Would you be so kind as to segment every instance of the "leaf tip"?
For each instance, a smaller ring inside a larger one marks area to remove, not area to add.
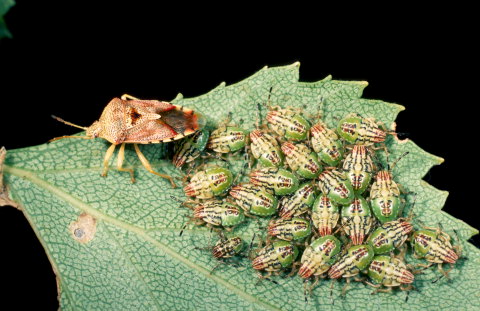
[[[398,113],[405,110],[406,109],[405,106],[399,104],[391,103],[386,103],[391,106],[397,110],[397,114]]]
[[[430,153],[422,149],[414,142],[411,139],[407,138],[402,140],[398,138],[397,134],[393,134],[394,139],[397,144],[404,144],[409,143],[410,145],[408,148],[412,150],[415,149],[425,157],[428,158],[429,162],[431,163],[429,167],[431,167],[434,165],[438,165],[443,163],[444,159],[440,157]],[[395,128],[392,129],[395,130]]]
[[[433,159],[433,161],[435,165],[439,165],[443,163],[445,160],[444,158],[437,156],[428,152],[424,150],[422,151],[427,155],[432,159]]]
[[[354,81],[355,83],[364,88],[366,88],[369,84],[369,82],[367,81]]]
[[[473,228],[472,232],[472,236],[476,235],[480,233],[479,230],[473,227],[471,228]]]
[[[445,190],[441,190],[437,189],[445,199],[446,201],[446,199],[449,195],[450,194],[449,191]]]
[[[175,96],[174,100],[182,100],[184,97],[182,93],[178,93],[176,97]]]
[[[420,179],[420,184],[424,187],[430,187],[434,188],[434,190],[438,192],[438,195],[445,199],[448,197],[449,193],[449,191],[445,190],[441,190],[436,188],[431,185],[426,181],[422,179],[421,181]]]
[[[322,78],[321,82],[333,80],[331,79],[333,78],[332,75],[327,75],[323,80]]]

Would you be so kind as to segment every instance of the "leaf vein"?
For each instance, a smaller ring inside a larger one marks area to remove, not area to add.
[[[247,300],[262,306],[266,309],[273,310],[282,310],[243,291],[239,288],[223,279],[215,275],[211,275],[208,270],[196,264],[180,254],[166,245],[156,240],[150,236],[143,229],[116,219],[93,208],[81,200],[67,193],[55,186],[39,177],[33,172],[5,165],[5,172],[28,180],[47,191],[49,191],[73,206],[91,215],[95,218],[132,232],[140,236],[146,241],[151,243],[172,257],[178,260],[187,266],[201,273],[206,277],[211,279],[222,285],[237,295]]]

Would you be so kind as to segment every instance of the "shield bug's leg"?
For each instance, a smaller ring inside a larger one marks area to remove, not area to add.
[[[400,290],[405,291],[407,291],[407,295],[408,295],[408,291],[415,290],[417,289],[411,284],[403,284],[399,286]]]
[[[397,183],[397,185],[401,193],[405,195],[413,195],[415,194],[416,196],[416,193],[412,191],[407,191],[403,185],[399,183]]]
[[[250,157],[250,154],[248,148],[249,150],[249,146],[246,146],[245,148],[245,152],[244,159],[247,164],[248,168],[251,170],[253,165],[252,161]]]
[[[184,231],[190,223],[193,223],[195,225],[203,225],[204,223],[201,219],[197,219],[193,217],[188,215],[185,215],[183,216],[189,218],[182,228],[179,234],[179,236],[182,236]]]
[[[255,246],[258,247],[252,250],[252,247],[254,243],[254,241],[256,237],[256,233],[253,234],[252,240],[249,247],[247,255],[250,260],[254,260],[253,259],[261,248],[262,248],[263,244],[263,241],[260,239],[258,244]],[[260,273],[259,271],[258,273]]]
[[[153,170],[149,162],[140,150],[137,144],[134,144],[134,147],[137,154],[142,164],[149,172],[161,177],[169,180],[172,186],[172,188],[176,188],[176,186],[174,182],[172,177],[168,175],[159,173]]]
[[[292,267],[290,273],[288,273],[286,277],[291,277],[298,273],[298,268],[301,264],[301,262],[294,262],[292,265]]]
[[[344,297],[346,296],[346,293],[351,281],[349,276],[348,278],[347,276],[346,281],[346,283],[342,289],[342,291],[341,296]]]
[[[320,280],[320,276],[314,276],[314,281],[310,288],[310,295],[312,295],[312,291],[318,284]]]
[[[222,260],[218,260],[218,262],[210,272],[209,274],[211,275],[217,268],[223,264],[227,264],[223,261]]]
[[[233,184],[235,185],[240,178],[242,178],[245,172],[247,167],[248,167],[248,163],[245,163],[240,171],[234,179],[232,183]]]
[[[440,222],[438,227],[424,226],[424,229],[428,230],[435,231],[436,236],[437,235],[440,235],[441,231],[442,232],[440,228],[441,226]]]
[[[308,290],[310,296],[311,294],[311,288],[308,287],[308,279],[305,279],[303,283],[304,287],[304,300],[306,305],[308,303],[307,292]]]
[[[363,282],[363,283],[377,289],[378,288],[382,285],[380,284],[375,284],[370,282],[366,280],[364,281]],[[374,294],[373,292],[372,294]]]
[[[453,231],[454,232],[457,244],[453,246],[454,251],[455,251],[459,258],[466,260],[468,258],[464,256],[462,256],[463,251],[457,231],[454,228]]]
[[[268,276],[267,277],[263,276],[263,274],[259,272],[256,273],[256,274],[258,278],[256,282],[255,281],[255,286],[257,286],[261,283],[263,279],[267,278]],[[269,275],[271,274],[270,272]]]
[[[443,269],[443,264],[441,263],[439,264],[438,265],[438,269],[441,274],[446,278],[449,279],[449,273],[453,268],[451,265],[450,268],[446,270]]]
[[[245,158],[244,160],[248,163],[248,167],[250,170],[254,166],[256,158],[252,155],[251,147],[248,143],[245,147]]]
[[[116,145],[114,144],[112,144],[107,150],[107,151],[104,158],[103,165],[103,171],[101,175],[101,176],[106,177],[108,172],[109,166],[108,168],[109,162],[109,161],[111,158],[115,149]]]
[[[426,264],[419,263],[415,265],[416,269],[417,267],[424,268],[419,270],[417,271],[422,271],[430,268],[433,264],[434,263]],[[418,258],[420,257],[416,257],[414,258]]]
[[[129,169],[125,168],[122,167],[124,159],[125,142],[121,144],[120,149],[117,158],[117,170],[122,171],[129,172],[131,177],[131,182],[133,183],[135,182],[134,171],[133,169]]]
[[[398,136],[396,135],[400,135],[402,136],[407,134],[409,133],[400,133],[395,131],[395,129],[393,130],[388,129],[388,128],[385,123],[377,120],[376,122],[381,130],[382,130],[388,134],[395,136],[398,140]],[[394,128],[396,127],[394,124]]]
[[[139,100],[139,99],[128,94],[123,94],[121,97],[122,100]]]
[[[416,270],[415,265],[411,264],[408,264],[406,265],[409,270],[410,270],[413,275],[422,274],[424,269],[417,269]]]
[[[226,162],[230,165],[230,164],[227,159],[226,159],[221,156],[214,154],[208,153],[210,152],[206,152],[205,151],[206,155],[200,157],[203,159],[207,159],[211,158],[216,159],[221,161]]]
[[[345,223],[341,225],[337,225],[337,229],[333,228],[331,229],[335,229],[333,233],[333,235],[338,234],[336,233],[340,232],[340,234],[344,233],[344,228],[349,225],[352,220],[350,218],[349,220],[345,222]]]
[[[447,277],[445,278],[449,279],[448,274],[443,270],[442,265],[443,264],[438,264],[438,268],[439,272],[443,275],[441,275],[431,282],[434,283],[435,283],[444,277]]]
[[[87,139],[91,139],[94,137],[80,136],[60,136],[62,137],[57,137],[49,140],[48,142],[51,142],[66,138],[74,138]]]
[[[375,294],[379,292],[388,293],[392,291],[392,287],[389,287],[385,288],[379,288],[374,291]]]
[[[409,284],[408,285],[404,287],[405,286],[400,285],[399,287],[401,291],[406,291],[405,303],[406,302],[408,302],[409,296],[411,290],[416,290],[416,289],[413,285]]]
[[[187,182],[189,177],[191,177],[191,174],[192,172],[195,168],[195,166],[190,166],[186,172],[183,178],[182,179],[182,184],[184,187],[187,186],[188,182]],[[198,166],[197,165],[197,170],[205,165],[203,163]]]
[[[252,239],[246,252],[246,255],[243,257],[247,257],[249,259],[253,258],[252,253],[252,246],[253,246],[256,235],[256,233],[254,233]]]
[[[194,249],[199,250],[204,250],[202,251],[211,250],[211,247],[209,246],[205,246],[207,247],[194,247]],[[210,242],[209,245],[211,244]]]
[[[399,259],[403,261],[407,252],[408,247],[406,246],[408,245],[404,244],[399,248],[399,253],[397,254],[391,253],[391,257],[394,257]]]
[[[417,198],[418,193],[414,192],[408,192],[410,193],[406,193],[406,195],[411,194],[413,195],[413,201],[410,208],[408,215],[406,218],[407,221],[412,221],[414,219],[415,213],[414,215],[414,210]],[[402,191],[401,188],[400,190]]]
[[[230,111],[227,116],[225,120],[219,124],[219,128],[222,127],[226,128],[230,123],[231,122],[233,113]]]
[[[439,224],[439,228],[438,230],[439,238],[445,242],[446,243],[450,243],[451,241],[451,236],[447,233],[444,231],[443,227],[440,222]]]
[[[334,305],[333,292],[334,287],[335,283],[337,280],[338,279],[334,279],[331,281],[330,292],[330,300],[332,305]]]
[[[385,153],[388,159],[388,155],[390,154],[387,147],[384,143],[379,143],[380,146],[371,146],[372,150],[376,151],[379,150],[383,150]]]
[[[354,281],[361,282],[365,281],[364,280],[364,278],[360,276],[357,275],[353,277]]]

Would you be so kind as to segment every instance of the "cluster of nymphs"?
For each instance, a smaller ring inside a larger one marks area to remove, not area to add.
[[[448,271],[442,269],[442,264],[448,263],[452,266],[459,258],[460,248],[451,246],[450,237],[439,228],[423,227],[415,231],[412,222],[414,213],[410,212],[408,217],[401,217],[407,193],[393,180],[392,168],[406,153],[385,169],[379,162],[376,152],[384,152],[388,161],[388,150],[384,142],[389,133],[381,123],[354,113],[346,115],[339,122],[334,131],[317,117],[311,123],[297,110],[275,106],[269,108],[264,127],[257,123],[257,128],[249,133],[227,120],[211,133],[200,131],[193,136],[177,142],[175,149],[174,164],[179,167],[197,158],[204,149],[220,153],[228,153],[246,151],[251,157],[248,183],[235,184],[234,176],[228,168],[216,166],[199,169],[191,176],[184,189],[186,195],[193,198],[183,203],[194,211],[192,219],[197,224],[206,224],[213,228],[231,230],[249,217],[271,217],[266,230],[266,247],[260,241],[257,249],[247,249],[248,256],[261,278],[270,278],[272,274],[287,273],[305,279],[305,288],[311,291],[321,278],[346,279],[343,295],[351,278],[377,288],[374,292],[390,291],[395,287],[405,290],[413,289],[414,275],[422,271],[404,261],[408,247],[405,242],[409,240],[415,257],[425,259],[428,263],[416,265],[425,268],[437,263],[442,275],[448,276]],[[223,235],[213,249],[213,254],[217,259],[230,258],[246,250],[240,236],[227,237]],[[308,280],[315,280],[311,286]]]

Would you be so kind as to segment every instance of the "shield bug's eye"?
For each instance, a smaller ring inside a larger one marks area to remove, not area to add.
[[[88,128],[87,128],[86,132],[86,136],[93,137],[91,138],[95,138],[99,137],[101,130],[101,126],[100,122],[96,121]]]

